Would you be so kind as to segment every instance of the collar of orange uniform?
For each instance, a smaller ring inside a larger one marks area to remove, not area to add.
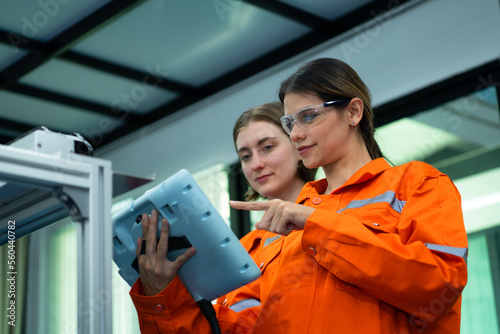
[[[337,193],[347,186],[364,182],[392,167],[382,158],[378,158],[368,163],[351,176],[344,184],[332,193]],[[308,182],[302,189],[297,199],[296,203],[302,203],[309,197],[318,195],[323,194],[327,187],[327,182],[325,178],[315,181]]]
[[[262,230],[254,229],[245,236],[242,240],[242,242],[245,248],[248,252],[250,252],[254,249],[258,247],[267,231],[266,230]],[[243,241],[246,237],[251,243],[246,242],[248,241]]]

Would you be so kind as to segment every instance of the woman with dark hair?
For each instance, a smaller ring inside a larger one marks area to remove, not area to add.
[[[295,151],[291,155],[298,154],[306,168],[323,168],[326,178],[306,183],[293,203],[276,197],[267,201],[242,202],[231,201],[231,206],[237,209],[266,211],[256,226],[258,238],[251,246],[252,256],[261,269],[262,275],[258,281],[236,290],[235,294],[214,306],[223,333],[275,334],[280,333],[367,333],[374,334],[399,333],[460,333],[461,293],[467,282],[467,238],[462,216],[460,195],[450,179],[430,165],[416,161],[393,167],[386,162],[374,138],[373,115],[368,88],[348,64],[335,59],[322,58],[306,63],[281,84],[279,95],[286,111],[280,122],[293,143]],[[160,294],[151,297],[148,307],[139,308],[142,329],[150,333],[209,333],[211,328],[175,278]],[[155,302],[162,306],[160,314],[152,309]],[[160,240],[169,236],[163,230]]]
[[[392,168],[383,158],[380,149],[374,138],[373,116],[368,89],[355,71],[343,61],[325,58],[308,62],[281,84],[279,95],[286,110],[281,122],[293,142],[305,166],[309,168],[323,167],[326,178],[306,184],[295,203],[275,200],[254,203],[232,202],[234,208],[249,210],[267,210],[256,228],[285,236],[279,250],[282,259],[266,263],[268,270],[272,270],[274,278],[266,279],[269,287],[279,298],[263,301],[265,294],[261,289],[262,309],[273,308],[275,316],[261,320],[264,329],[253,332],[270,333],[274,327],[279,333],[460,333],[461,292],[467,282],[467,238],[462,216],[460,195],[450,179],[428,164],[414,161]]]

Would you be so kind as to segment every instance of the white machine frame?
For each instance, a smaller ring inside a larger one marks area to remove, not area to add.
[[[112,194],[112,173],[110,161],[76,154],[64,154],[52,155],[30,151],[13,147],[0,145],[0,181],[10,182],[35,189],[29,196],[14,200],[6,206],[0,208],[0,231],[5,229],[8,221],[15,215],[17,220],[27,222],[25,226],[16,226],[16,234],[17,238],[58,221],[69,215],[77,225],[78,269],[78,305],[101,299],[103,293],[112,292],[112,231],[111,216]],[[110,299],[109,302],[89,312],[78,312],[78,333],[112,333],[112,304]],[[50,211],[52,215],[44,215],[30,220],[42,211]]]

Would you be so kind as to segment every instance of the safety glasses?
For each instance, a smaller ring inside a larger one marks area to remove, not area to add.
[[[284,129],[288,135],[290,135],[295,124],[301,128],[305,130],[310,128],[320,123],[320,121],[324,119],[325,113],[325,108],[333,106],[338,106],[350,101],[350,100],[343,99],[341,100],[337,100],[326,102],[322,104],[314,106],[308,106],[301,109],[294,113],[293,115],[281,117],[281,122]]]

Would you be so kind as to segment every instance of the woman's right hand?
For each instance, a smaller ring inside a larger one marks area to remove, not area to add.
[[[180,267],[190,258],[196,253],[194,246],[188,249],[174,261],[172,262],[167,259],[167,255],[169,234],[169,224],[166,219],[162,218],[160,237],[157,244],[157,235],[158,211],[152,210],[151,217],[147,214],[142,214],[142,237],[138,238],[136,253],[139,263],[139,272],[142,285],[146,296],[156,295],[165,289],[172,281],[175,277]],[[146,242],[146,247],[145,254],[141,254],[142,243],[144,239]]]

